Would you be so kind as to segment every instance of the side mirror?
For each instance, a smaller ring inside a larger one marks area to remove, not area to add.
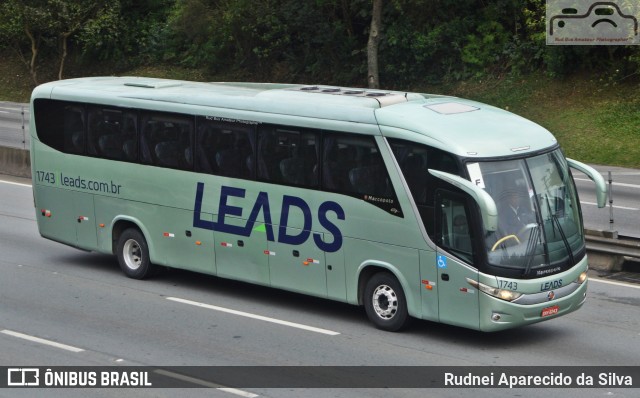
[[[475,185],[471,182],[461,177],[448,173],[436,170],[428,169],[429,173],[435,177],[452,184],[461,189],[470,195],[478,205],[480,209],[485,230],[490,231],[496,231],[498,224],[498,216],[497,207],[492,197],[483,189]]]
[[[596,192],[597,204],[600,209],[606,206],[607,189],[605,180],[599,172],[593,168],[585,164],[572,159],[566,158],[569,167],[576,169],[581,172],[585,174],[595,183],[596,187]]]

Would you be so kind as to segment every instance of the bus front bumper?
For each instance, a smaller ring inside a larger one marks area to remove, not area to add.
[[[586,300],[586,295],[588,280],[581,284],[570,294],[557,299],[552,298],[545,302],[530,305],[526,304],[520,304],[506,301],[495,298],[480,292],[480,330],[488,332],[503,330],[548,320],[570,313],[580,308]]]

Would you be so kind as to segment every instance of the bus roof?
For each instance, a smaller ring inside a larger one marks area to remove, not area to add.
[[[209,83],[137,77],[92,77],[57,81],[41,85],[35,89],[32,98],[46,98],[112,105],[135,106],[153,110],[153,103],[173,103],[208,108],[221,108],[368,124],[380,126],[382,134],[433,145],[464,157],[483,157],[506,156],[549,148],[557,144],[552,134],[537,124],[509,112],[484,104],[454,97],[406,92],[325,86],[263,83]]]

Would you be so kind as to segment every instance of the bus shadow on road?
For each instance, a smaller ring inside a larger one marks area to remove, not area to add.
[[[480,349],[503,349],[547,343],[552,340],[557,340],[571,333],[562,328],[560,324],[553,321],[524,326],[518,328],[495,332],[485,332],[468,329],[456,326],[422,320],[416,320],[405,333],[413,335],[419,338],[451,343],[465,348]]]

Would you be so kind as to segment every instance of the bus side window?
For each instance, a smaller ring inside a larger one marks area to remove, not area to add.
[[[454,156],[439,149],[405,140],[388,138],[388,140],[420,214],[424,227],[431,239],[436,240],[436,234],[434,214],[434,202],[436,189],[442,186],[442,182],[431,175],[427,170],[432,169],[446,172],[456,175],[460,175],[460,168]]]
[[[85,136],[84,109],[80,106],[73,106],[69,105],[64,107],[64,128],[65,144],[64,153],[83,154],[85,146]]]
[[[386,167],[373,137],[352,134],[326,133],[324,140],[322,185],[324,189],[359,197],[367,195],[389,198],[395,196]]]
[[[136,126],[136,113],[116,109],[90,107],[88,113],[88,117],[89,123],[87,137],[87,148],[88,154],[109,159],[135,161],[137,160]]]
[[[142,163],[150,164],[156,166],[187,170],[193,169],[193,158],[191,154],[193,151],[193,119],[185,116],[161,113],[153,113],[151,114],[144,114],[142,118],[142,129],[140,143],[140,153]]]
[[[40,141],[49,146],[59,151],[71,154],[83,154],[85,149],[85,119],[84,106],[74,103],[63,101],[44,99],[36,99],[34,102],[34,114],[37,134]]]
[[[443,248],[447,250],[469,263],[473,263],[472,237],[469,222],[467,206],[462,198],[447,192],[439,191],[438,196],[439,209],[440,213],[437,220],[438,228],[436,243]]]
[[[277,183],[314,188],[318,186],[318,138],[318,134],[312,130],[292,127],[262,125],[258,131],[258,178],[263,181]]]
[[[196,150],[194,158],[196,171],[205,173],[237,178],[250,179],[254,177],[255,161],[255,128],[244,124],[215,121],[202,117],[197,117],[197,125]]]

